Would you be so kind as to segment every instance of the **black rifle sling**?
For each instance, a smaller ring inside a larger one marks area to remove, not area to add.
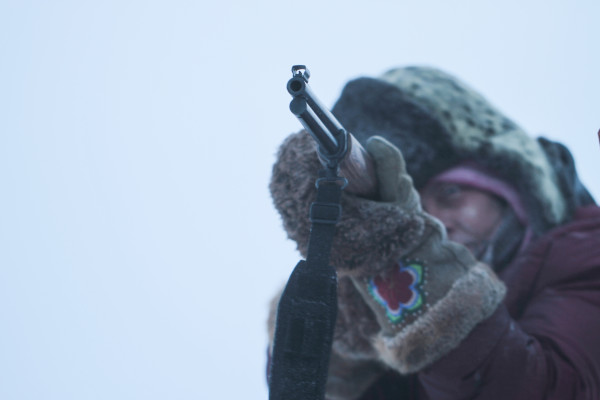
[[[317,196],[310,209],[311,229],[306,261],[300,261],[293,270],[279,302],[269,383],[269,400],[322,400],[324,396],[330,355],[337,312],[337,275],[335,269],[328,263],[336,224],[341,216],[340,196],[343,188],[341,184],[342,179],[333,174],[333,177],[317,179]]]

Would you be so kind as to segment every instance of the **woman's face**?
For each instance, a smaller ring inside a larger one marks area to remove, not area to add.
[[[420,191],[422,205],[425,211],[437,218],[445,225],[449,239],[464,245],[477,257],[484,248],[487,242],[501,222],[505,204],[500,198],[487,192],[471,187],[453,183],[439,182],[433,182]]]

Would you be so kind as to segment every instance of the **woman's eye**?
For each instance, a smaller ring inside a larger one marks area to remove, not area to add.
[[[439,192],[439,196],[446,199],[450,198],[460,193],[462,188],[458,185],[454,184],[446,184],[441,187]]]

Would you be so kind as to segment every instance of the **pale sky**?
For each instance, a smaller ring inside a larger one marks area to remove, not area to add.
[[[267,303],[299,259],[271,204],[267,186],[276,149],[286,135],[301,128],[288,109],[290,99],[285,88],[293,64],[306,64],[312,72],[311,85],[325,104],[331,106],[347,80],[360,76],[377,76],[393,66],[430,64],[454,74],[475,88],[532,135],[543,135],[566,143],[575,156],[582,179],[596,197],[600,197],[598,128],[600,5],[597,1],[318,1],[197,2],[191,1],[48,1],[0,0],[0,326],[0,398],[9,400],[42,399],[266,399],[265,365]]]

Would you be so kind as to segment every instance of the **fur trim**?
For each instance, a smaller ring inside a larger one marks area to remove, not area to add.
[[[274,343],[275,331],[277,316],[277,312],[279,301],[283,293],[284,287],[282,287],[271,300],[269,303],[269,311],[267,321],[268,347],[269,354],[272,354]]]
[[[338,308],[336,324],[334,334],[333,351],[344,355],[344,358],[355,361],[377,359],[377,354],[372,344],[372,338],[379,332],[380,327],[373,312],[364,301],[349,278],[340,278],[338,282]],[[267,328],[269,344],[269,352],[272,352],[278,305],[284,288],[281,288],[269,303],[269,313],[267,321]]]
[[[345,359],[345,355],[341,355],[333,351],[331,355],[327,381],[325,399],[328,400],[354,400],[360,398],[365,391],[379,378],[386,368],[378,361],[374,359],[366,361],[358,361]]]
[[[326,400],[353,400],[359,398],[381,374],[387,368],[381,363],[371,341],[380,329],[371,309],[367,306],[349,278],[341,278],[338,283],[338,311],[331,356],[326,387]],[[278,305],[283,289],[281,289],[273,298],[270,303],[267,324],[269,343],[269,354],[272,354]]]
[[[372,310],[364,301],[362,297],[355,287],[350,278],[345,277],[340,279],[338,283],[338,312],[334,336],[333,351],[340,354],[343,354],[345,358],[356,360],[370,360],[377,359],[377,354],[372,344],[372,338],[380,331],[380,327]]]
[[[531,220],[533,230],[537,233],[543,232],[563,222],[571,216],[559,187],[557,175],[540,144],[497,110],[479,94],[463,83],[451,76],[434,68],[410,67],[395,69],[383,75],[381,79],[359,78],[347,84],[332,111],[343,125],[363,144],[372,135],[383,136],[400,148],[406,160],[408,170],[418,189],[426,184],[429,179],[441,172],[462,162],[475,162],[492,171],[497,171],[500,178],[514,184],[523,201]]]
[[[391,260],[395,260],[419,244],[425,231],[425,219],[421,213],[407,211],[397,205],[366,200],[343,192],[341,200],[342,214],[332,245],[331,261],[340,275],[364,276],[377,274],[386,268]],[[315,182],[320,166],[315,148],[314,140],[304,131],[288,137],[281,146],[273,171],[270,188],[275,207],[282,217],[284,227],[290,239],[294,240],[301,255],[306,256],[309,235],[310,231],[309,208],[316,195]]]
[[[383,362],[399,372],[405,374],[417,372],[430,365],[459,345],[468,335],[476,325],[491,315],[502,301],[506,291],[504,284],[500,281],[487,265],[478,262],[467,274],[455,281],[449,292],[425,313],[399,332],[391,336],[387,336],[382,332],[375,338],[374,345],[377,349]]]

